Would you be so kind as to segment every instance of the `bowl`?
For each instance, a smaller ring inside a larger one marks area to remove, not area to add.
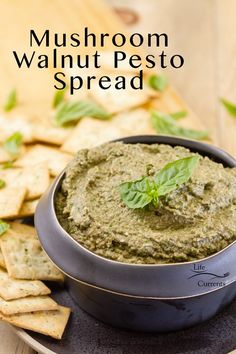
[[[152,331],[164,332],[178,330],[189,327],[206,320],[214,315],[233,300],[236,296],[236,264],[235,260],[236,250],[236,242],[232,243],[221,251],[206,258],[190,262],[166,264],[133,264],[123,263],[104,258],[93,253],[78,243],[62,228],[57,219],[54,207],[55,196],[66,173],[62,172],[40,200],[35,215],[35,224],[41,245],[51,260],[66,275],[66,285],[71,295],[80,307],[96,318],[111,325],[138,331]],[[229,167],[236,167],[236,160],[224,151],[220,149],[207,144],[179,138],[160,136],[136,136],[115,140],[131,144],[139,143],[152,144],[157,143],[182,146],[206,156]]]

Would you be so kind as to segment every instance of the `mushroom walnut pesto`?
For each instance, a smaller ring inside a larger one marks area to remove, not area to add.
[[[121,183],[132,180],[136,180],[146,175],[153,176],[168,163],[186,157],[196,155],[184,147],[155,144],[151,145],[137,144],[108,143],[89,150],[81,150],[67,168],[61,189],[56,195],[55,206],[58,219],[63,228],[79,243],[98,255],[121,262],[140,264],[171,263],[197,260],[213,254],[224,248],[236,239],[236,168],[226,168],[206,157],[200,157],[199,162],[190,179],[174,191],[160,199],[157,206],[150,205],[140,209],[131,209],[127,207],[120,197],[119,188]]]

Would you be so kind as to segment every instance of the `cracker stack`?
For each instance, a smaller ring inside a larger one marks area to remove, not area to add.
[[[15,222],[11,222],[9,230],[4,233],[0,240],[0,261],[1,265],[0,272],[0,319],[17,326],[51,336],[57,339],[61,339],[70,314],[70,309],[66,307],[60,306],[48,295],[52,292],[41,280],[59,281],[63,281],[63,275],[51,262],[41,247],[34,228],[30,226]]]

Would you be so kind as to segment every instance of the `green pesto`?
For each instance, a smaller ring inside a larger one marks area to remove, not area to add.
[[[121,200],[119,189],[119,185],[123,182],[140,178],[146,174],[153,175],[167,163],[181,158],[193,155],[188,149],[181,147],[172,147],[168,145],[155,145],[111,143],[88,150],[81,150],[67,168],[61,189],[56,197],[55,205],[58,218],[63,228],[77,241],[82,245],[98,255],[121,262],[141,264],[170,263],[197,260],[213,254],[224,248],[236,239],[236,169],[224,168],[221,164],[214,162],[206,157],[201,157],[197,167],[189,181],[167,196],[161,198],[157,208],[150,206],[143,209],[129,209]]]

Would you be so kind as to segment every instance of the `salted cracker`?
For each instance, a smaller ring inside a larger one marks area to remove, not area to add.
[[[58,307],[57,303],[51,298],[48,296],[30,296],[28,297],[16,299],[9,301],[7,301],[0,297],[0,312],[4,315],[14,315],[14,314],[31,312],[40,311],[45,311],[56,310]]]
[[[9,277],[7,272],[2,269],[0,269],[0,296],[5,300],[10,300],[33,296],[47,295],[51,293],[51,291],[43,282],[36,280],[32,281],[28,280],[22,280],[14,279]]]
[[[85,117],[77,125],[73,131],[68,137],[64,144],[62,145],[61,149],[66,152],[73,154],[75,154],[78,150],[86,148],[91,148],[97,146],[101,144],[126,135],[122,128],[118,127],[111,122],[113,121],[103,121]]]
[[[65,167],[72,158],[72,156],[55,148],[46,146],[40,144],[36,144],[27,151],[21,158],[16,161],[16,165],[22,167],[35,165],[36,163],[40,163],[44,162],[47,163],[51,176],[57,176]]]
[[[27,192],[26,188],[20,187],[22,188],[14,187],[7,187],[0,189],[0,218],[4,219],[5,218],[9,218],[13,217],[18,214],[20,210]]]
[[[46,335],[50,336],[56,339],[61,339],[69,318],[71,310],[68,307],[58,306],[58,310],[50,311],[43,311],[6,316],[0,313],[0,319],[1,319],[11,324],[25,329],[30,330]]]
[[[22,235],[21,237],[13,232],[5,237],[4,235],[0,240],[0,244],[6,265],[7,271],[9,276],[16,279],[43,280],[59,281],[63,281],[64,278],[62,273],[55,267],[46,254],[43,250],[38,239],[28,238]]]

